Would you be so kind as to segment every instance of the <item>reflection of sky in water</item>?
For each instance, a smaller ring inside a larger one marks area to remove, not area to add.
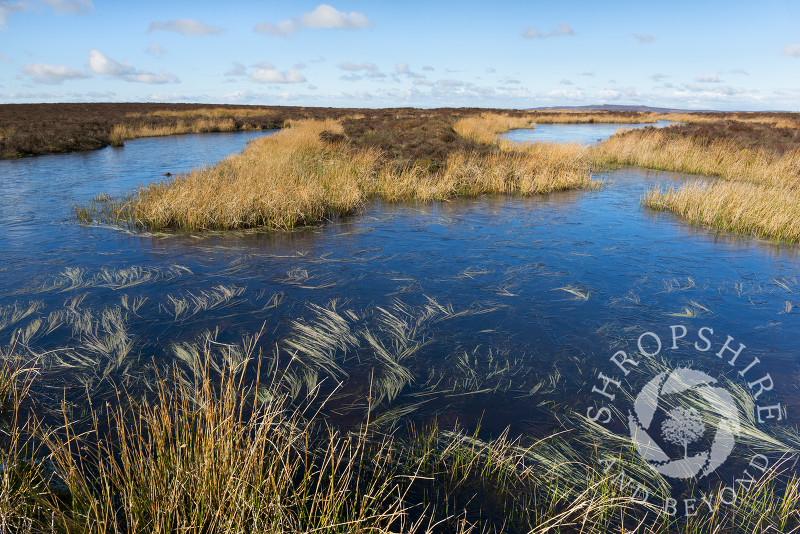
[[[0,306],[42,300],[41,316],[63,307],[66,299],[86,294],[83,306],[96,310],[119,305],[122,295],[148,297],[147,303],[128,319],[129,333],[146,358],[169,356],[168,343],[195,340],[201,331],[220,327],[222,340],[234,341],[265,326],[266,347],[285,336],[292,320],[311,316],[308,302],[322,305],[339,298],[339,308],[362,312],[390,306],[396,299],[413,306],[424,306],[428,297],[457,310],[499,307],[494,311],[433,324],[414,373],[422,373],[427,366],[454,367],[461,354],[498,355],[520,362],[526,368],[495,393],[453,398],[420,408],[420,413],[469,419],[488,412],[484,428],[513,426],[528,433],[552,421],[552,405],[567,410],[584,406],[587,383],[621,341],[629,346],[644,329],[666,329],[677,322],[694,329],[707,325],[740,341],[773,372],[778,397],[793,410],[800,408],[798,389],[798,255],[795,247],[780,247],[755,239],[718,236],[690,227],[674,217],[642,210],[638,198],[652,184],[677,185],[694,177],[625,167],[598,177],[608,182],[599,192],[570,192],[531,198],[490,197],[433,204],[366,205],[362,213],[347,220],[289,232],[243,232],[156,236],[79,225],[70,219],[70,207],[98,193],[118,193],[155,178],[215,160],[240,148],[249,135],[231,134],[136,140],[119,150],[1,162],[5,183],[0,203],[4,231],[0,239],[4,260],[0,270]],[[243,288],[242,293],[225,306],[172,320],[167,296],[196,295],[220,285]],[[119,270],[135,266],[152,270],[145,282],[123,287],[86,282],[109,268]],[[83,284],[71,290],[68,285],[36,293],[31,287],[64,279],[65,268],[84,268]],[[530,396],[531,385],[556,373],[561,376],[555,389]],[[36,348],[46,351],[71,340],[66,336],[42,339]],[[710,356],[700,367],[738,379]],[[264,309],[274,293],[284,294],[280,306]],[[8,328],[0,332],[4,344],[10,337]]]
[[[503,134],[502,138],[518,142],[576,142],[582,144],[590,144],[604,140],[613,135],[618,131],[627,129],[642,128],[649,126],[663,127],[674,123],[670,121],[658,121],[657,123],[641,124],[624,124],[604,123],[582,124],[538,124],[532,129],[518,129]]]

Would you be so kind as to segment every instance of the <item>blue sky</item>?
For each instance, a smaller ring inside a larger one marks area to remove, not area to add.
[[[596,104],[636,104],[694,109],[800,110],[800,1],[724,2],[469,1],[385,2],[333,0],[329,3],[252,1],[200,2],[196,1],[0,0],[0,102],[153,101],[353,107],[415,106],[470,106],[512,108]]]

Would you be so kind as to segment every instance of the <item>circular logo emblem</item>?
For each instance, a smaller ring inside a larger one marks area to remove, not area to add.
[[[631,435],[637,451],[656,472],[669,477],[684,479],[706,476],[724,463],[731,453],[740,430],[739,418],[735,402],[728,391],[715,385],[716,380],[702,372],[686,368],[679,368],[668,373],[662,372],[646,384],[636,398],[628,418]],[[708,446],[709,433],[716,431]],[[673,452],[669,456],[664,448]]]

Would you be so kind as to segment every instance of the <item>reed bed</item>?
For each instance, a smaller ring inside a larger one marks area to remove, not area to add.
[[[302,120],[289,123],[287,128],[274,135],[251,143],[242,153],[230,157],[214,166],[200,169],[143,187],[126,199],[101,199],[92,204],[76,208],[76,214],[81,221],[103,220],[156,230],[170,228],[186,230],[261,227],[285,229],[347,215],[359,208],[367,198],[376,197],[391,201],[404,200],[430,201],[485,194],[509,194],[530,195],[577,188],[591,189],[597,185],[590,180],[591,168],[587,150],[576,145],[531,145],[523,147],[502,143],[484,152],[456,150],[447,155],[441,168],[432,168],[424,162],[401,165],[387,159],[381,151],[372,147],[354,147],[342,141],[343,129],[339,121]]]
[[[338,125],[333,121],[298,121],[278,134],[252,143],[240,154],[232,156],[212,167],[207,167],[141,188],[130,199],[108,205],[112,221],[124,220],[133,225],[156,229],[168,228],[191,229],[226,229],[252,227],[290,228],[302,224],[309,224],[350,213],[362,203],[363,195],[357,184],[373,171],[378,156],[374,151],[366,150],[351,154],[342,147],[326,146],[319,136],[320,131],[335,129]]]
[[[234,304],[243,304],[248,295],[235,286],[215,286],[159,297],[146,285],[165,280],[132,267],[111,271],[85,272],[72,278],[82,281],[145,275],[142,283],[125,287],[139,294],[119,295],[119,307],[95,302],[96,293],[110,294],[116,286],[77,285],[61,309],[50,310],[33,301],[5,307],[7,346],[0,346],[0,469],[0,531],[110,532],[487,532],[708,532],[763,531],[775,527],[787,532],[799,526],[800,482],[778,469],[767,472],[736,505],[683,520],[664,515],[658,506],[640,501],[623,475],[659,483],[625,437],[598,426],[572,422],[571,406],[558,404],[562,429],[541,440],[485,429],[457,405],[461,423],[437,416],[460,399],[529,398],[540,406],[564,395],[564,375],[532,367],[518,349],[504,350],[482,343],[473,347],[453,343],[451,332],[498,308],[475,305],[461,310],[430,298],[415,306],[396,299],[359,309],[340,299],[294,311],[286,329],[272,338],[269,326],[234,343],[223,326],[187,341],[175,326],[192,314],[209,314],[206,324],[228,324]],[[742,448],[796,454],[800,438],[791,430],[773,437],[758,431],[753,418],[752,397],[726,383],[742,410]],[[177,338],[153,341],[149,324],[160,323]],[[625,469],[603,469],[606,455],[618,456]],[[62,284],[45,284],[54,296],[62,295]],[[463,276],[477,276],[484,271],[465,269]],[[652,361],[648,376],[661,369]],[[250,305],[261,321],[262,308]]]
[[[456,121],[453,125],[454,131],[461,136],[468,139],[487,144],[492,144],[497,142],[497,135],[513,129],[534,128],[534,122],[532,118],[528,117],[519,117],[493,113],[488,113],[477,116],[473,116],[464,118]]]
[[[430,173],[422,166],[409,166],[398,170],[389,168],[380,171],[375,181],[369,184],[370,192],[387,201],[415,200],[422,201],[445,200],[460,197],[472,197],[485,194],[510,194],[527,196],[576,189],[596,189],[600,183],[591,180],[591,167],[587,158],[588,151],[579,145],[538,144],[521,147],[508,145],[508,150],[497,151],[486,156],[458,151],[447,158],[443,169],[436,173]]]
[[[630,131],[613,136],[602,143],[596,149],[595,158],[598,162],[633,165],[656,169],[719,177],[727,180],[744,181],[766,185],[796,187],[800,186],[800,149],[788,152],[779,156],[763,150],[741,149],[729,142],[718,140],[709,142],[698,139],[671,136],[668,131],[652,129]]]
[[[156,125],[146,125],[118,124],[113,127],[111,133],[111,146],[122,146],[126,140],[144,137],[153,137],[194,133],[227,132],[252,129],[246,125],[239,126],[233,118],[213,118],[199,118],[192,121],[179,121],[174,124]]]
[[[647,192],[642,199],[642,205],[655,210],[671,211],[693,223],[725,232],[758,236],[781,242],[797,243],[800,236],[798,223],[800,194],[800,148],[785,148],[783,143],[770,141],[775,147],[767,148],[768,140],[764,139],[763,146],[746,147],[740,146],[748,137],[739,143],[717,135],[713,138],[676,134],[669,129],[649,129],[629,131],[613,136],[596,147],[592,157],[597,165],[624,164],[721,178],[716,182],[684,185],[676,189],[655,188]],[[751,137],[761,129],[745,133]],[[737,129],[735,125],[727,124],[727,128]],[[769,136],[769,128],[761,134]]]
[[[797,528],[800,485],[795,477],[779,486],[783,472],[770,469],[735,505],[681,520],[665,515],[658,506],[641,501],[616,470],[604,470],[596,455],[598,445],[610,446],[606,434],[565,432],[533,443],[503,434],[487,440],[457,428],[451,431],[435,424],[390,436],[370,431],[369,423],[349,432],[327,424],[319,411],[308,404],[292,404],[274,387],[277,376],[271,366],[264,365],[252,342],[238,351],[211,351],[208,344],[200,348],[201,357],[191,372],[175,368],[173,375],[160,377],[150,397],[118,391],[115,401],[105,406],[89,402],[88,431],[63,409],[61,425],[45,426],[26,416],[25,400],[34,395],[35,365],[15,374],[10,419],[0,451],[0,526],[5,530],[108,533],[189,531],[196,532],[587,532],[724,532],[745,526],[751,532]],[[628,470],[636,455],[629,448],[619,452]]]
[[[771,187],[739,182],[719,182],[689,184],[676,188],[655,188],[648,191],[641,200],[644,206],[656,210],[673,212],[694,224],[707,226],[723,232],[754,235],[780,242],[795,243],[800,242],[800,189],[785,187]]]
[[[544,111],[530,112],[532,118],[535,123],[548,124],[602,123],[647,123],[656,122],[659,120],[673,120],[663,118],[662,114],[650,112],[623,112],[589,111],[579,112],[565,110],[561,111],[551,112]]]

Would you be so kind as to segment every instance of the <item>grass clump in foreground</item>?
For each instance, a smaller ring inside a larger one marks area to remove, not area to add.
[[[587,150],[578,146],[541,145],[517,146],[509,144],[479,145],[473,150],[465,150],[463,143],[450,142],[456,147],[443,150],[441,146],[430,146],[442,160],[434,165],[425,153],[416,154],[414,147],[402,145],[403,154],[390,159],[383,150],[365,141],[355,145],[348,142],[347,129],[335,120],[302,120],[289,123],[285,129],[272,136],[254,141],[242,152],[214,165],[143,187],[127,198],[98,200],[93,204],[76,208],[76,214],[81,221],[100,220],[153,229],[228,229],[253,227],[290,228],[350,214],[369,198],[376,197],[388,200],[444,200],[460,196],[501,193],[530,195],[568,189],[596,187],[590,178],[591,168]]]
[[[262,372],[262,356],[254,356],[255,341],[245,352],[200,350],[204,357],[191,372],[176,364],[170,376],[157,379],[149,398],[118,391],[115,401],[90,404],[88,429],[63,411],[62,425],[50,428],[13,424],[3,435],[17,445],[0,449],[0,527],[3,531],[116,532],[534,532],[716,532],[785,530],[797,526],[799,488],[796,477],[780,489],[776,484],[780,473],[769,471],[733,506],[679,521],[662,513],[657,507],[638,500],[616,471],[605,471],[590,452],[602,435],[566,433],[528,444],[503,434],[488,441],[458,430],[408,427],[407,431],[390,437],[371,430],[369,417],[360,427],[348,432],[326,424],[321,407],[291,405],[275,386],[280,376]],[[34,374],[17,375],[11,421],[25,421],[24,399],[36,395],[30,387]],[[635,452],[621,451],[628,466],[636,464]],[[582,453],[578,447],[583,439],[590,446]]]

